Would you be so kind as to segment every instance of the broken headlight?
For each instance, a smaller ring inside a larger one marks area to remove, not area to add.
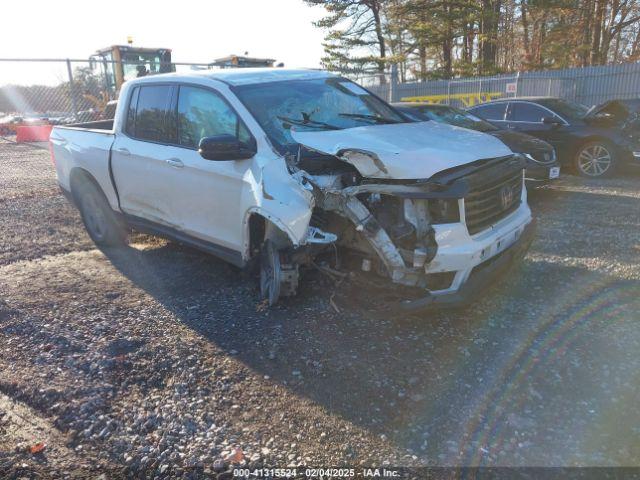
[[[428,208],[432,223],[456,223],[460,221],[459,204],[457,199],[434,199],[429,201]]]

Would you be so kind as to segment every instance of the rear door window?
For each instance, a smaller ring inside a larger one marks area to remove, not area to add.
[[[471,109],[474,114],[484,119],[492,121],[503,121],[505,117],[506,106],[506,102],[501,102],[499,103],[489,103],[477,106]]]
[[[537,105],[529,103],[517,102],[511,102],[510,106],[508,118],[511,121],[534,123],[541,123],[543,118],[552,116],[548,111]]]
[[[175,118],[171,109],[173,87],[169,85],[151,85],[139,87],[135,117],[134,137],[141,140],[163,143],[175,143],[176,139]]]

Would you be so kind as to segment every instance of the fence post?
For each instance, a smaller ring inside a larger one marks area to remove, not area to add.
[[[515,97],[518,97],[519,93],[519,89],[520,71],[518,71],[516,75],[516,80]]]
[[[549,77],[548,82],[548,89],[547,96],[551,96],[551,85],[552,79],[553,78]]]
[[[391,63],[391,76],[389,90],[389,102],[397,102],[398,73],[398,69],[396,63]]]
[[[71,99],[74,116],[77,117],[78,115],[78,109],[77,104],[75,84],[74,84],[72,71],[70,58],[66,60],[69,81],[70,95]]]
[[[447,85],[447,105],[451,105],[450,98],[451,80],[449,78]]]

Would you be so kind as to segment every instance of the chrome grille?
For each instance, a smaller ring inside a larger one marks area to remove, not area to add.
[[[487,182],[473,186],[464,198],[466,225],[470,234],[474,234],[482,231],[504,218],[517,209],[520,205],[523,185],[523,177],[521,169],[515,172],[511,170],[506,174]]]

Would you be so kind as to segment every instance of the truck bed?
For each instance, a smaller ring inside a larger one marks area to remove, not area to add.
[[[74,170],[81,170],[92,178],[100,186],[112,208],[118,210],[118,204],[117,195],[111,179],[110,163],[111,147],[115,139],[113,128],[113,120],[104,120],[104,121],[80,123],[64,126],[54,126],[50,138],[52,153],[58,175],[58,182],[64,190],[71,191],[71,180]]]

